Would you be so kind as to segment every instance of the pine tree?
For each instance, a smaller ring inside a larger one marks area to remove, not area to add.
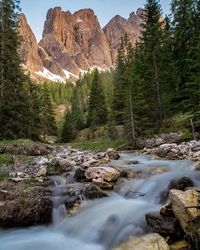
[[[29,103],[30,108],[29,113],[29,138],[31,138],[33,140],[39,140],[42,132],[42,114],[41,116],[42,109],[41,94],[42,88],[38,85],[34,83],[29,79],[28,78],[26,83],[27,91],[27,92]]]
[[[113,83],[114,88],[113,93],[112,112],[112,118],[116,123],[117,125],[122,124],[123,124],[123,117],[125,105],[124,98],[125,100],[125,89],[126,81],[124,75],[126,67],[126,61],[125,63],[126,57],[126,51],[128,42],[128,38],[126,34],[125,36],[121,38],[121,42],[120,47],[118,50],[118,54],[116,64],[116,69],[114,74]]]
[[[188,79],[185,85],[184,89],[184,93],[187,98],[184,99],[184,111],[190,112],[191,114],[191,118],[194,123],[195,128],[197,133],[198,131],[199,133],[200,125],[200,2],[199,0],[195,0],[194,17],[194,29],[192,43],[189,50],[188,57]]]
[[[143,30],[141,35],[141,39],[138,48],[140,60],[140,66],[139,70],[140,78],[143,79],[144,87],[144,97],[147,105],[146,107],[147,127],[152,128],[152,132],[158,132],[166,115],[167,106],[170,102],[171,97],[170,94],[173,85],[174,79],[172,78],[173,74],[170,69],[172,69],[170,50],[167,48],[166,43],[168,42],[167,37],[167,26],[166,21],[162,21],[161,18],[162,13],[161,8],[159,1],[153,0],[148,0],[145,6],[145,22],[143,26]]]
[[[2,0],[0,3],[0,137],[5,138],[14,139],[29,136],[29,129],[28,125],[29,117],[29,102],[27,97],[27,93],[25,85],[26,78],[23,73],[20,66],[21,62],[18,55],[18,48],[20,44],[20,38],[17,30],[18,26],[18,15],[17,11],[19,8],[19,1],[13,0]]]
[[[90,93],[89,106],[87,124],[88,122],[88,126],[97,126],[106,124],[106,123],[108,119],[108,113],[106,104],[105,99],[104,93],[103,91],[102,84],[99,73],[97,69],[95,69],[91,88]]]
[[[61,133],[61,141],[64,142],[68,142],[71,140],[76,138],[78,131],[84,128],[83,116],[81,108],[79,95],[78,90],[78,88],[76,87],[73,92],[73,94],[71,100],[71,108],[70,110],[66,112],[64,120],[64,122]]]
[[[47,135],[57,135],[57,130],[53,105],[51,97],[50,92],[46,84],[43,85],[42,94],[42,109],[41,111],[42,129],[44,140],[45,140]]]
[[[143,116],[143,110],[145,106],[145,101],[143,95],[143,83],[139,76],[136,67],[137,69],[137,49],[133,49],[129,41],[128,44],[127,48],[126,65],[126,69],[124,73],[124,77],[126,82],[125,87],[125,96],[124,103],[125,107],[123,117],[123,122],[125,129],[125,134],[127,137],[129,141],[131,141],[135,146],[137,143],[137,138],[141,133],[143,129],[142,127],[143,121],[144,123]]]
[[[174,58],[178,72],[179,80],[178,91],[178,95],[176,101],[180,103],[179,109],[184,111],[184,107],[189,98],[187,90],[186,85],[189,80],[190,76],[190,50],[193,45],[194,33],[195,22],[194,13],[194,6],[195,0],[172,0],[173,30],[173,52]],[[185,111],[188,109],[186,107]]]

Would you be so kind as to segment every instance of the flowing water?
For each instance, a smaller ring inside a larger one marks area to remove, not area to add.
[[[138,178],[128,179],[117,185],[115,189],[110,195],[110,197],[101,199],[94,201],[87,201],[85,206],[76,216],[70,217],[66,217],[66,209],[63,202],[63,195],[64,191],[67,186],[66,180],[60,177],[54,178],[55,185],[52,196],[54,206],[53,213],[53,225],[48,227],[36,227],[22,230],[0,231],[0,250],[108,250],[121,241],[126,239],[131,235],[141,235],[147,233],[147,229],[145,223],[145,214],[152,211],[159,211],[161,206],[160,201],[160,192],[166,190],[171,180],[183,177],[188,177],[192,179],[195,185],[200,185],[200,172],[194,171],[195,167],[193,163],[189,161],[177,161],[153,160],[151,156],[135,156],[130,153],[122,153],[120,160],[111,162],[113,164],[120,165],[128,169],[132,168],[140,173]],[[137,160],[139,164],[131,164],[131,162]]]

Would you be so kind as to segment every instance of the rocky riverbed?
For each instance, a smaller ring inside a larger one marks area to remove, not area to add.
[[[200,142],[196,141],[178,144],[165,142],[136,152],[120,152],[110,149],[105,152],[84,151],[61,146],[43,146],[43,153],[18,164],[15,163],[0,169],[9,173],[9,177],[0,183],[0,227],[5,229],[0,234],[0,250],[14,250],[36,249],[40,250],[69,249],[118,249],[122,250],[135,249],[199,249],[200,218],[199,201],[200,173],[198,169],[200,146]],[[6,228],[13,228],[50,224],[50,227],[38,226],[28,230],[22,229],[7,231]],[[163,154],[159,153],[161,149],[168,153]]]

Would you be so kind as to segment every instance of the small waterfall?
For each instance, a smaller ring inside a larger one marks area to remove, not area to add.
[[[56,224],[62,221],[63,219],[67,214],[67,210],[64,201],[65,203],[65,199],[63,195],[63,194],[65,190],[66,183],[66,179],[62,177],[58,176],[51,177],[51,178],[54,182],[54,187],[50,188],[52,189],[52,199],[53,205],[52,218],[53,224]]]

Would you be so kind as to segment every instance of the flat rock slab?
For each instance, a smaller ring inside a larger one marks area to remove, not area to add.
[[[162,237],[158,234],[150,234],[140,237],[130,237],[128,241],[124,243],[120,246],[112,250],[114,250],[153,250],[168,250],[170,249],[168,245]]]

